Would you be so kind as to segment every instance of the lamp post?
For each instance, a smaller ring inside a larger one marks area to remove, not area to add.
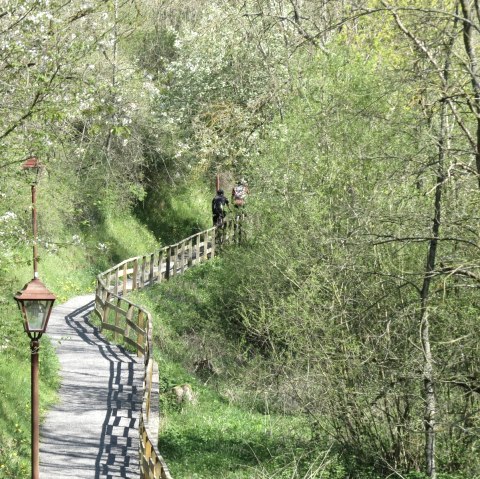
[[[37,263],[37,228],[36,205],[36,185],[40,166],[37,158],[31,157],[25,161],[22,167],[26,170],[34,170],[35,178],[32,184],[32,215],[33,237],[33,256],[34,278],[28,283],[14,297],[22,314],[24,330],[30,338],[31,358],[31,457],[32,479],[39,479],[39,394],[38,389],[39,367],[39,341],[42,335],[46,330],[49,318],[56,298],[38,278]]]

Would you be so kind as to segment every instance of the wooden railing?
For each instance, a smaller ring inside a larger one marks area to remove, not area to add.
[[[158,367],[153,358],[153,327],[151,313],[144,308],[131,302],[123,296],[127,293],[166,280],[194,266],[214,258],[219,247],[231,242],[240,242],[242,238],[242,221],[233,219],[226,222],[223,228],[212,228],[196,234],[178,243],[163,248],[153,253],[128,259],[98,275],[95,299],[95,311],[101,320],[102,330],[113,331],[115,340],[135,348],[138,356],[144,358],[143,400],[139,424],[140,446],[140,479],[172,479],[169,470],[158,449],[158,428],[159,424],[158,403],[159,392],[158,383]]]

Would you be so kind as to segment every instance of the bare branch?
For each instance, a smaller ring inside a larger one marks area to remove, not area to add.
[[[454,275],[464,276],[474,280],[480,282],[480,275],[478,275],[468,270],[466,270],[460,267],[455,268],[449,267],[444,267],[439,270],[438,271],[439,274],[443,274]]]
[[[432,241],[433,237],[395,237],[387,235],[376,235],[377,238],[386,238],[382,240],[371,243],[374,245],[379,245],[391,243],[396,242],[425,242]],[[437,240],[440,241],[451,242],[455,242],[469,245],[477,249],[480,249],[479,245],[472,241],[453,237],[438,237]]]
[[[2,169],[14,164],[19,164],[23,162],[24,161],[22,158],[21,160],[17,160],[1,164],[0,165],[0,169]]]

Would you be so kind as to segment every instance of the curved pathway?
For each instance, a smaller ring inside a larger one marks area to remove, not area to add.
[[[49,479],[109,479],[138,477],[139,457],[138,418],[141,405],[143,373],[142,358],[137,358],[124,350],[111,344],[101,336],[97,329],[89,323],[88,318],[94,307],[94,295],[74,298],[53,309],[47,332],[55,347],[60,361],[61,386],[59,392],[59,401],[48,413],[41,427],[40,436],[40,476]]]

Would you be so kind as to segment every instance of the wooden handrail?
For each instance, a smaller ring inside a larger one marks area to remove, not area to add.
[[[158,385],[158,366],[153,358],[153,324],[150,312],[143,307],[135,304],[123,296],[129,292],[166,280],[177,274],[181,274],[192,267],[214,258],[217,251],[216,246],[240,242],[242,238],[242,219],[229,219],[222,228],[213,227],[193,235],[175,244],[164,247],[153,253],[127,259],[98,275],[94,310],[101,320],[101,329],[113,331],[117,342],[121,338],[124,343],[136,349],[137,355],[144,358],[143,398],[139,424],[140,446],[140,479],[172,479],[167,466],[158,449],[158,428],[159,424],[158,405],[159,390]]]

